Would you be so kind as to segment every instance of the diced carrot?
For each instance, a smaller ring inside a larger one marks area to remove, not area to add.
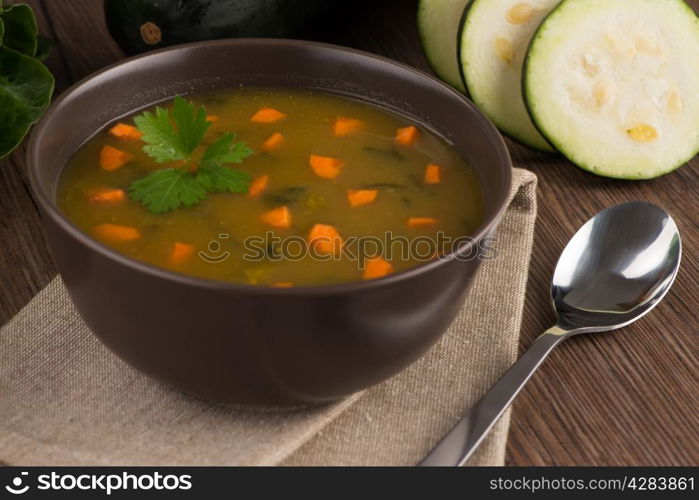
[[[265,174],[254,179],[251,184],[249,188],[249,192],[248,193],[249,197],[254,197],[258,196],[264,192],[268,183],[269,175]]]
[[[275,109],[268,107],[264,107],[259,110],[251,117],[251,121],[258,123],[273,123],[278,121],[286,117],[287,115]]]
[[[117,203],[122,201],[126,198],[126,194],[124,190],[120,189],[104,189],[95,192],[90,195],[88,199],[92,202],[101,203]]]
[[[430,217],[409,217],[406,224],[410,227],[418,227],[432,225],[436,224],[439,222],[437,219]]]
[[[289,228],[291,225],[291,213],[287,206],[283,206],[263,213],[260,217],[263,223],[273,227],[282,228]]]
[[[191,244],[179,242],[175,242],[172,249],[169,259],[170,264],[175,265],[179,265],[191,258],[194,253],[195,247]]]
[[[425,170],[424,179],[424,184],[436,184],[440,183],[441,179],[441,166],[434,164],[428,164]]]
[[[110,129],[109,132],[112,136],[122,139],[141,139],[142,133],[134,126],[122,123],[118,123]]]
[[[331,225],[321,224],[315,224],[312,228],[309,234],[308,239],[309,244],[317,251],[324,254],[337,255],[341,249],[343,244],[343,241],[339,233],[335,227]]]
[[[359,190],[347,189],[347,197],[349,201],[351,207],[355,207],[373,202],[376,198],[378,194],[378,190]]]
[[[213,123],[219,120],[221,118],[217,115],[207,115],[206,117],[206,121],[212,123]]]
[[[133,159],[133,155],[105,144],[100,153],[100,165],[102,169],[109,171],[116,170],[132,159]]]
[[[333,179],[339,175],[344,162],[341,160],[331,157],[316,155],[311,154],[310,157],[309,162],[315,174],[322,178]]]
[[[276,149],[282,146],[284,142],[284,137],[280,132],[275,132],[266,139],[263,144],[262,147],[263,150],[268,151]]]
[[[395,138],[395,142],[403,146],[410,146],[414,144],[417,139],[419,135],[419,130],[414,126],[406,126],[408,127],[399,128],[397,129]]]
[[[351,134],[356,132],[362,128],[362,121],[357,119],[339,116],[336,119],[334,126],[334,135],[339,136],[343,136]]]
[[[140,232],[134,227],[108,223],[97,224],[94,231],[96,235],[101,239],[111,242],[117,243],[134,241],[140,238],[141,236]]]
[[[374,279],[383,277],[393,272],[393,266],[380,256],[366,259],[365,264],[365,268],[363,272],[363,279]]]
[[[290,288],[294,287],[294,283],[292,282],[277,282],[272,285],[272,286],[276,288]]]

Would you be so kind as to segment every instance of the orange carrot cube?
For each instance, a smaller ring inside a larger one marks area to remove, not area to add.
[[[92,202],[101,203],[117,203],[122,201],[126,199],[126,194],[124,190],[120,189],[104,189],[95,192],[90,195],[88,199]]]
[[[312,228],[309,234],[308,239],[309,244],[319,253],[331,255],[337,255],[340,251],[343,245],[343,241],[339,233],[335,227],[331,225],[321,224],[315,224]]]
[[[221,118],[217,115],[207,115],[206,117],[206,121],[210,123],[212,123],[216,122]]]
[[[311,154],[310,157],[309,162],[315,174],[322,178],[333,179],[339,175],[344,162],[338,159],[330,157]]]
[[[414,144],[417,139],[419,135],[419,130],[414,126],[409,126],[397,129],[395,138],[395,142],[400,145],[405,146],[410,146]]]
[[[441,166],[434,164],[428,164],[425,170],[424,177],[424,184],[436,184],[440,183],[441,179]]]
[[[105,144],[100,153],[100,165],[102,169],[109,171],[116,170],[128,162],[133,159],[133,155]]]
[[[259,110],[251,117],[251,121],[258,123],[273,123],[283,119],[287,116],[287,115],[275,109],[268,107],[264,107]]]
[[[347,197],[351,207],[355,207],[373,202],[376,198],[378,194],[378,190],[359,190],[347,189]]]
[[[362,128],[362,121],[357,119],[345,117],[337,117],[334,126],[334,135],[338,136],[342,136],[349,135],[358,131]]]
[[[292,218],[291,213],[287,206],[283,206],[263,213],[260,217],[261,221],[267,225],[278,228],[290,228]]]
[[[380,256],[366,259],[365,264],[365,268],[362,275],[363,279],[374,279],[383,277],[393,272],[393,266]]]
[[[111,135],[120,139],[141,139],[142,134],[135,126],[122,123],[118,123],[108,130]]]
[[[284,142],[284,137],[280,132],[275,132],[266,139],[262,145],[262,149],[266,151],[270,151],[278,148],[282,146]]]
[[[141,236],[140,232],[134,227],[108,223],[102,223],[104,224],[99,224],[95,227],[94,231],[98,238],[109,242],[118,243],[131,242],[139,239]]]
[[[254,197],[258,196],[264,192],[268,183],[269,175],[265,174],[254,179],[251,184],[249,188],[249,192],[248,193],[249,197]]]
[[[190,259],[194,253],[195,249],[193,245],[186,243],[179,242],[175,242],[172,249],[169,259],[170,264],[175,265],[179,265]]]
[[[406,224],[410,227],[419,227],[433,225],[438,224],[439,220],[431,217],[409,217]]]

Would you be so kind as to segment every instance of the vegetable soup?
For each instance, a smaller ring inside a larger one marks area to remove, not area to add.
[[[469,235],[482,221],[482,202],[477,176],[464,159],[442,138],[401,116],[361,102],[317,91],[284,89],[240,89],[178,98],[111,124],[87,141],[65,167],[58,190],[58,206],[75,225],[106,245],[134,259],[181,273],[207,279],[282,287],[330,284],[378,278],[414,267],[451,250],[458,240]]]

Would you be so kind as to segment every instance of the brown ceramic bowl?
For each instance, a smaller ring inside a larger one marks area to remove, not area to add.
[[[58,211],[55,204],[56,188],[65,161],[97,130],[118,117],[175,95],[238,86],[285,86],[318,89],[353,97],[402,114],[440,134],[471,162],[478,175],[485,200],[485,221],[473,236],[473,243],[458,250],[464,256],[493,231],[504,212],[511,181],[511,164],[505,145],[493,125],[462,95],[424,73],[383,58],[345,48],[298,41],[263,39],[239,39],[187,44],[129,59],[99,72],[72,87],[55,102],[34,130],[28,153],[29,177],[41,212],[53,257],[77,310],[92,330],[113,352],[144,373],[187,392],[218,401],[254,404],[289,405],[329,401],[375,384],[400,371],[434,344],[461,308],[479,260],[454,259],[436,261],[378,280],[329,286],[278,289],[204,280],[177,274],[132,260],[97,242],[79,230]]]

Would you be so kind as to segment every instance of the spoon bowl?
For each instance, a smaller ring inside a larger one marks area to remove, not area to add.
[[[681,239],[675,222],[663,209],[646,202],[630,202],[605,209],[585,224],[568,243],[559,260],[553,278],[551,292],[553,304],[558,316],[558,326],[572,333],[607,331],[628,325],[650,311],[665,295],[674,281],[681,259]]]
[[[551,286],[552,302],[557,315],[557,323],[537,338],[522,356],[422,461],[420,465],[431,466],[461,465],[466,461],[551,351],[565,339],[575,334],[608,331],[628,325],[649,312],[664,297],[677,275],[681,258],[681,240],[677,226],[669,214],[660,208],[645,202],[631,202],[604,209],[585,224],[568,243],[557,263]]]

